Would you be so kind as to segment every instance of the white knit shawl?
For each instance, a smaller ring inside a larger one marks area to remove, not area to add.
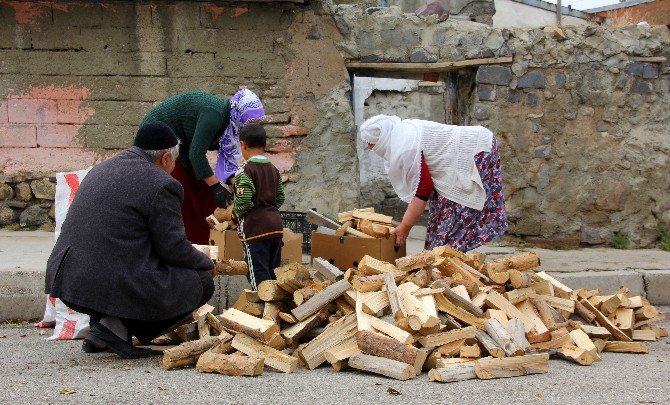
[[[486,193],[474,160],[475,155],[482,151],[491,152],[493,133],[482,126],[456,126],[421,120],[402,120],[395,116],[378,115],[367,120],[361,125],[360,136],[363,141],[375,145],[372,150],[385,160],[385,168],[395,192],[401,200],[409,203],[416,193],[420,176],[420,160],[422,151],[436,190],[440,195],[456,203],[478,210],[482,210],[486,200]]]

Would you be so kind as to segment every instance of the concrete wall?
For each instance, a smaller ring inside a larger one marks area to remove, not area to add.
[[[553,26],[557,25],[557,20],[555,12],[524,4],[511,0],[495,0],[495,8],[496,12],[493,16],[493,26],[501,28],[524,27],[538,27]],[[562,25],[586,25],[590,23],[583,19],[564,15],[562,18]]]

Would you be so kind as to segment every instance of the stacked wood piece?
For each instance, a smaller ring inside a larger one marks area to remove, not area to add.
[[[583,365],[603,360],[601,352],[647,353],[647,343],[668,335],[657,323],[666,318],[643,297],[633,295],[626,287],[605,295],[596,290],[572,289],[540,269],[540,260],[534,251],[486,262],[479,255],[462,253],[447,247],[440,247],[388,263],[366,256],[361,259],[357,267],[341,272],[325,260],[316,258],[314,272],[299,263],[276,268],[277,279],[262,282],[257,291],[244,290],[231,308],[216,317],[211,306],[202,307],[193,314],[194,322],[185,324],[161,338],[163,342],[183,343],[164,352],[163,366],[167,370],[195,365],[199,371],[241,376],[261,376],[264,366],[285,373],[294,373],[298,364],[310,370],[328,363],[337,371],[354,369],[402,380],[415,378],[427,369],[430,381],[443,382],[510,377],[547,372],[550,355]],[[339,214],[342,220],[370,220],[375,212],[368,209]]]

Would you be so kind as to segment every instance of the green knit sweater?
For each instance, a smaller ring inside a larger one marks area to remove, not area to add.
[[[148,112],[142,121],[141,125],[153,122],[161,122],[169,126],[181,141],[180,154],[178,160],[185,167],[190,160],[197,178],[202,179],[212,176],[213,172],[206,157],[207,150],[218,150],[219,139],[229,122],[230,108],[230,103],[228,99],[223,99],[202,91],[192,91],[179,94],[162,102]]]

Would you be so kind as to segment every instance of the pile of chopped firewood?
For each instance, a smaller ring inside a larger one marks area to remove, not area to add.
[[[213,214],[208,216],[206,220],[211,229],[219,231],[231,230],[235,230],[237,228],[236,224],[232,221],[232,204],[228,208],[216,208]]]
[[[163,367],[167,370],[194,365],[200,371],[236,375],[261,375],[265,366],[287,373],[294,372],[298,364],[312,370],[327,362],[336,370],[351,368],[403,380],[414,378],[427,369],[430,381],[449,382],[475,378],[487,379],[547,372],[549,356],[557,356],[586,366],[601,359],[600,352],[647,353],[646,343],[667,335],[666,331],[655,323],[665,318],[645,298],[633,295],[624,287],[608,296],[596,290],[573,290],[539,269],[540,261],[534,252],[524,253],[484,263],[480,255],[463,253],[447,247],[438,248],[401,258],[394,264],[364,256],[357,267],[343,272],[324,260],[315,259],[312,271],[298,263],[276,268],[277,280],[261,282],[258,291],[245,290],[231,308],[215,317],[211,307],[203,307],[194,313],[195,322],[185,324],[163,337],[162,341],[185,342],[164,352]]]
[[[344,236],[355,236],[365,238],[389,238],[394,228],[397,224],[391,216],[375,213],[374,208],[368,207],[339,213],[336,220],[312,210],[308,210],[306,220],[311,223],[318,226],[317,232],[336,235],[339,237]]]

